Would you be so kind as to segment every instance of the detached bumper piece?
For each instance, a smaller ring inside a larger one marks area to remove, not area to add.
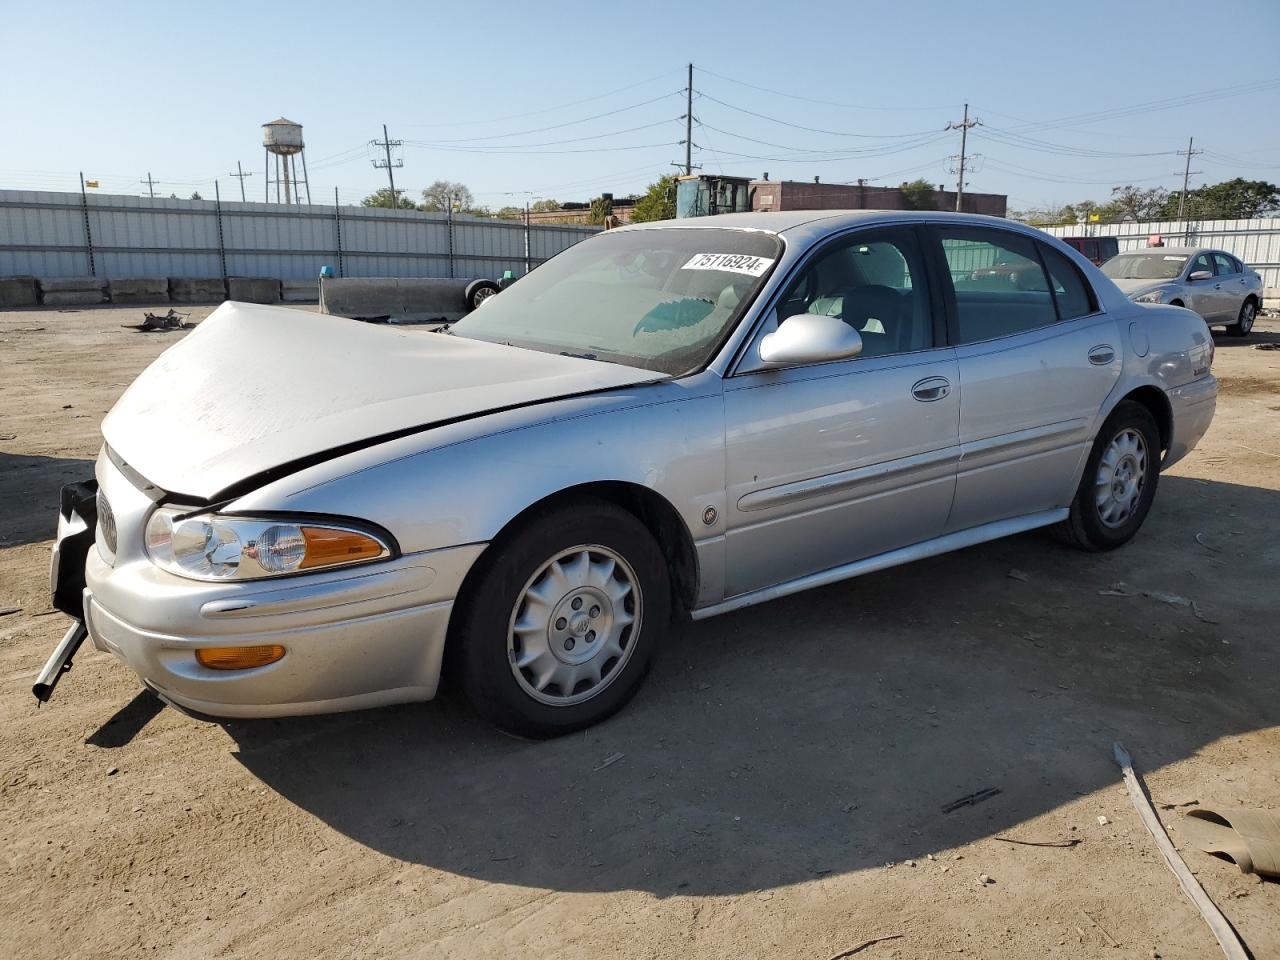
[[[42,704],[50,699],[61,676],[70,670],[73,665],[73,658],[87,634],[87,630],[83,622],[76,622],[68,630],[37,677],[32,689],[34,695]]]
[[[36,679],[31,691],[40,703],[48,702],[62,676],[72,668],[74,656],[87,635],[87,630],[84,624],[83,595],[85,588],[85,569],[88,553],[94,542],[97,519],[97,482],[91,479],[66,486],[61,489],[57,539],[53,549],[50,573],[51,604],[56,609],[68,615],[76,621],[68,630]]]

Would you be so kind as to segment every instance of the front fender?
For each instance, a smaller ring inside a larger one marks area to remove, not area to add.
[[[237,511],[307,511],[355,517],[376,523],[391,531],[405,554],[492,540],[510,520],[534,503],[568,488],[591,482],[621,481],[649,488],[669,502],[688,528],[700,555],[706,544],[722,540],[725,490],[724,420],[720,378],[708,373],[685,379],[616,390],[508,411],[442,427],[343,456],[274,482],[240,498],[228,508]],[[715,508],[715,522],[704,523],[708,508]]]

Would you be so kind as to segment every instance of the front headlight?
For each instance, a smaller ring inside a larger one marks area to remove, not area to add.
[[[391,556],[391,545],[372,533],[346,526],[292,519],[280,520],[234,517],[215,514],[190,515],[179,509],[168,507],[155,510],[148,521],[145,532],[146,551],[153,563],[178,576],[207,581],[250,580],[368,562]]]
[[[1162,303],[1165,294],[1164,290],[1157,289],[1133,298],[1134,302],[1139,303],[1151,303],[1155,304]]]

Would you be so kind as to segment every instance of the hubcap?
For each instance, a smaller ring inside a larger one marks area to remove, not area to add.
[[[473,296],[473,305],[477,306],[484,301],[498,292],[488,287],[483,287],[477,290]]]
[[[1127,427],[1116,435],[1106,449],[1099,463],[1095,479],[1096,503],[1099,517],[1103,524],[1113,528],[1121,526],[1131,517],[1139,502],[1144,485],[1147,468],[1147,452],[1142,434]]]
[[[569,548],[544,563],[524,586],[511,615],[507,652],[513,674],[527,694],[543,703],[560,707],[580,703],[602,692],[620,673],[631,655],[641,622],[641,594],[635,573],[620,555],[601,545],[587,544]]]
[[[1247,333],[1251,330],[1254,320],[1255,312],[1255,308],[1252,302],[1248,302],[1243,306],[1239,322],[1242,332]]]

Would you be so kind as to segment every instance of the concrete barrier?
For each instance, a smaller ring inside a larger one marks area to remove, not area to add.
[[[319,301],[319,280],[293,280],[287,279],[281,281],[281,298],[283,302],[298,303],[313,303]]]
[[[227,279],[227,299],[235,301],[265,304],[274,304],[281,300],[281,282],[273,278],[255,278],[233,277]]]
[[[39,296],[39,288],[35,277],[27,276],[0,278],[0,308],[9,307],[25,307],[37,305]]]
[[[387,319],[392,322],[413,323],[457,320],[468,312],[464,294],[471,280],[463,279],[354,278],[326,278],[320,282],[320,312],[356,319]]]
[[[84,278],[40,279],[41,301],[46,305],[55,306],[92,305],[107,302],[107,283],[105,279],[88,277]]]
[[[111,302],[117,304],[154,304],[168,302],[169,298],[168,277],[149,277],[147,278],[114,278],[108,281],[108,289]]]
[[[204,278],[176,278],[170,277],[168,282],[171,301],[178,303],[198,304],[209,303],[218,303],[226,300],[226,284],[222,279]]]

